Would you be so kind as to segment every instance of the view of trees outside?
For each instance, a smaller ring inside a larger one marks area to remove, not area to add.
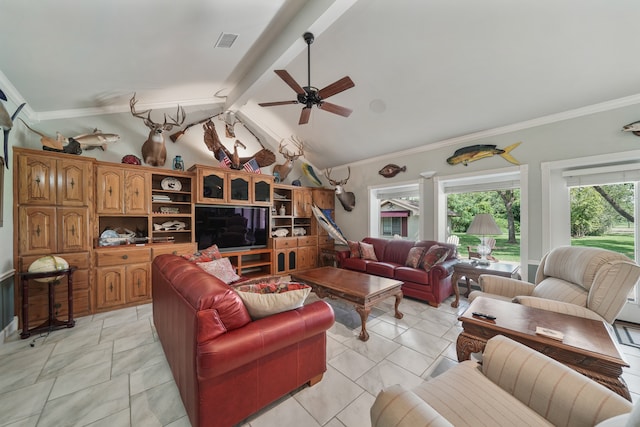
[[[635,260],[634,206],[635,196],[635,183],[611,184],[609,185],[576,187],[570,188],[571,230],[571,244],[575,246],[585,246],[598,247],[622,253]],[[449,214],[450,233],[460,237],[460,257],[468,256],[468,247],[474,250],[480,241],[479,236],[466,235],[466,230],[477,213],[490,213],[504,233],[499,236],[493,236],[497,241],[491,255],[502,261],[519,261],[520,219],[520,191],[516,189],[454,194],[449,194],[447,202]]]
[[[466,234],[467,229],[471,223],[475,215],[482,213],[490,213],[503,232],[501,236],[490,236],[496,239],[496,243],[491,255],[501,261],[520,261],[520,189],[509,189],[467,193],[449,194],[447,200],[449,215],[450,233],[457,235],[460,239],[459,253],[462,258],[468,256],[468,247],[474,250],[480,242],[480,237]]]
[[[596,186],[574,187],[570,189],[571,205],[571,225],[572,245],[598,247],[608,249],[622,253],[630,258],[635,260],[634,216],[635,185],[631,183]]]

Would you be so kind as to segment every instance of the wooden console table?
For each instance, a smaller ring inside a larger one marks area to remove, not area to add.
[[[33,333],[45,331],[50,331],[63,328],[72,328],[75,324],[73,317],[73,297],[72,274],[77,268],[73,266],[66,269],[47,272],[27,272],[19,273],[22,283],[21,287],[22,303],[22,332],[19,336],[23,339],[27,338]],[[59,276],[67,276],[67,288],[68,317],[66,321],[61,321],[55,317],[55,304],[54,299],[55,291],[54,286],[60,283],[60,279],[58,279],[48,282],[48,320],[41,324],[29,330],[29,280],[57,277]]]

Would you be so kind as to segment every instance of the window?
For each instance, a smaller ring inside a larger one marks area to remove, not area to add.
[[[606,193],[619,195],[612,198],[622,205],[622,211],[633,214],[634,219],[638,217],[638,184],[640,180],[640,151],[632,151],[572,159],[563,161],[542,163],[543,254],[557,246],[570,244],[603,247],[621,252],[638,262],[639,245],[638,238],[639,228],[638,221],[629,222],[621,215],[604,212],[612,207],[604,204],[595,207],[586,202],[603,201],[596,194],[598,186]],[[624,308],[618,319],[634,322],[640,322],[639,290],[637,285],[630,295],[630,302]],[[617,231],[627,235],[622,240],[618,234],[613,242],[597,243],[597,236],[588,236],[592,234]],[[582,203],[581,209],[588,210],[581,219],[576,207]],[[594,215],[598,217],[598,224],[593,224]],[[612,247],[621,241],[624,243],[616,248]]]
[[[369,189],[370,197],[370,220],[369,235],[374,237],[393,238],[399,236],[408,240],[419,240],[421,235],[420,196],[420,185],[416,182],[396,184],[392,186],[382,186]]]
[[[519,259],[522,266],[520,273],[525,281],[528,277],[528,266],[526,262],[528,258],[528,207],[528,189],[527,185],[528,179],[528,168],[526,164],[522,166],[440,177],[436,175],[433,179],[436,213],[434,236],[440,241],[446,241],[450,228],[450,213],[447,206],[448,196],[454,194],[488,192],[494,190],[511,190],[520,189],[520,236]]]

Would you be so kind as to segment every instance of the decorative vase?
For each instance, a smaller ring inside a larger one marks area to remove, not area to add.
[[[184,171],[184,163],[181,157],[181,155],[176,155],[173,161],[173,169],[175,170]]]
[[[280,216],[285,216],[286,214],[286,209],[284,205],[280,205],[282,206],[280,207],[279,212]]]

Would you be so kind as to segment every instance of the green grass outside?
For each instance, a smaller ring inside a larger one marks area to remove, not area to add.
[[[597,247],[610,250],[621,253],[632,259],[635,259],[634,250],[634,237],[633,233],[615,233],[601,236],[589,236],[582,238],[574,238],[571,242],[571,246],[578,246]],[[517,244],[513,244],[507,243],[508,237],[507,233],[499,236],[493,236],[496,240],[496,245],[491,255],[501,261],[509,261],[520,262],[520,236],[516,235]],[[480,241],[480,237],[473,235],[469,235],[465,233],[454,233],[460,238],[459,255],[462,258],[468,258],[468,253],[467,246],[471,246],[472,250],[476,248]]]

